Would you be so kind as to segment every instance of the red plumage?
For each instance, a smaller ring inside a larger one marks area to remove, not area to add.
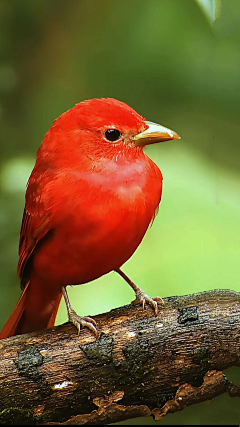
[[[113,270],[119,271],[120,267],[129,259],[140,243],[150,223],[154,217],[161,198],[162,186],[162,176],[160,170],[143,152],[143,145],[168,139],[177,139],[178,135],[174,133],[159,131],[158,138],[150,131],[151,125],[131,108],[122,102],[112,99],[103,98],[81,102],[57,118],[47,133],[37,153],[36,164],[29,179],[20,237],[18,272],[21,282],[23,293],[13,313],[1,332],[0,339],[16,334],[29,332],[53,326],[62,294],[62,287],[86,283]],[[120,136],[116,141],[109,141],[106,135],[109,128],[119,132]]]

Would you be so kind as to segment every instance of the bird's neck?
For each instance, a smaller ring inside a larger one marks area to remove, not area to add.
[[[121,197],[127,194],[134,198],[136,194],[142,191],[149,177],[150,159],[144,155],[133,159],[126,156],[119,155],[111,159],[107,158],[102,158],[91,162],[91,168],[87,171],[83,171],[76,168],[72,169],[71,172],[72,176],[77,180],[86,182],[88,186],[94,187],[97,189],[103,189],[108,192],[112,193],[116,193]]]

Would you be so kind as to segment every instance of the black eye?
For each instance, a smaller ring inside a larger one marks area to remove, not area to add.
[[[121,132],[119,130],[115,129],[108,129],[105,131],[105,135],[106,139],[112,142],[116,141],[120,138],[121,134]]]

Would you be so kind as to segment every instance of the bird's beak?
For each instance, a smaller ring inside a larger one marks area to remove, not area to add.
[[[180,139],[180,136],[175,132],[158,124],[152,122],[146,121],[146,125],[149,127],[146,130],[134,136],[134,142],[136,146],[143,146],[151,144],[165,141],[169,140]]]

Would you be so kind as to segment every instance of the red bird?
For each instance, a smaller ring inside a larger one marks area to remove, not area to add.
[[[154,218],[161,198],[162,186],[162,176],[158,167],[143,151],[145,145],[180,138],[175,132],[146,120],[125,103],[109,98],[87,100],[80,103],[60,116],[53,124],[45,136],[42,144],[37,153],[36,163],[28,182],[19,246],[18,274],[21,280],[22,294],[12,314],[0,333],[0,339],[20,334],[53,327],[62,295],[65,299],[69,319],[79,330],[85,325],[98,335],[96,323],[92,318],[78,316],[72,308],[69,302],[66,289],[67,285],[82,284],[93,280],[111,271],[119,273],[135,291],[136,297],[135,302],[148,303],[158,312],[157,302],[160,298],[150,298],[125,275],[120,268],[132,255],[142,240],[150,223]]]

